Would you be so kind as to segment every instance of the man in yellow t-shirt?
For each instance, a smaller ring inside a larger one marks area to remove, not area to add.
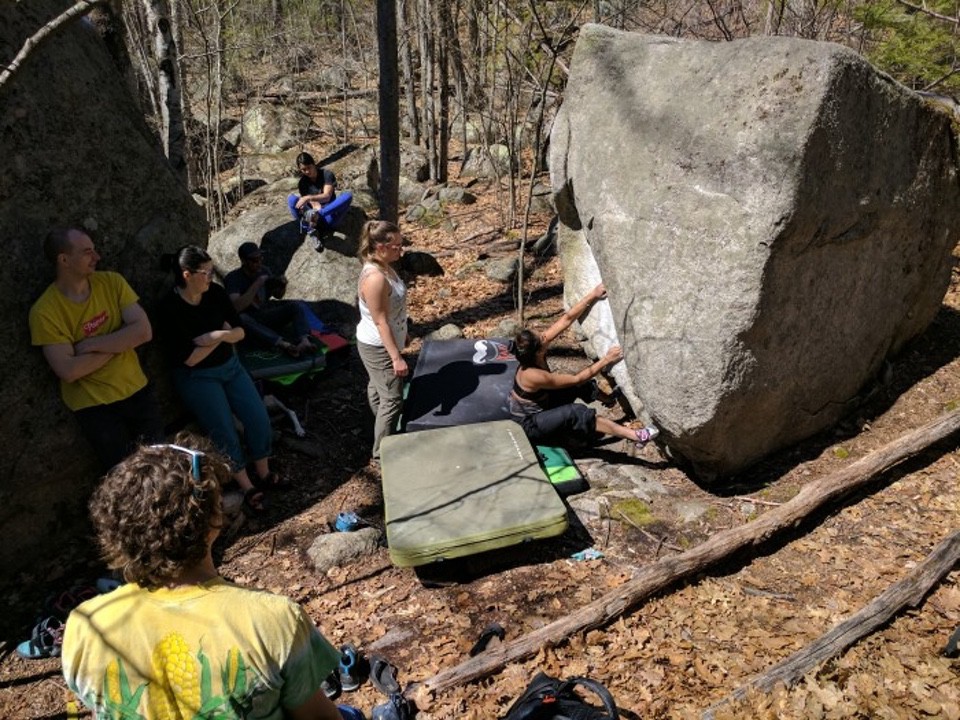
[[[56,278],[31,308],[29,318],[32,345],[41,347],[45,359],[59,378],[62,398],[78,419],[81,429],[92,445],[104,470],[108,470],[127,455],[139,441],[155,442],[162,438],[162,423],[157,405],[134,349],[152,338],[152,330],[148,317],[138,302],[138,297],[123,277],[116,273],[95,271],[100,258],[89,235],[75,228],[53,230],[44,241],[44,253],[55,266]]]

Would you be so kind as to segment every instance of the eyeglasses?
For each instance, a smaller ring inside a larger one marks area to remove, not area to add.
[[[149,446],[154,449],[158,449],[169,448],[186,454],[191,457],[191,469],[194,480],[198,482],[201,480],[201,470],[200,459],[206,455],[202,452],[174,444],[158,444]]]
[[[214,276],[214,272],[213,268],[208,270],[191,271],[191,274],[199,275],[203,275],[209,279]]]

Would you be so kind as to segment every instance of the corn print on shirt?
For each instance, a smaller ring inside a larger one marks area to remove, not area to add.
[[[197,718],[227,720],[238,718],[283,720],[283,708],[295,708],[307,701],[339,663],[339,653],[323,637],[301,607],[289,599],[263,591],[244,589],[219,578],[200,585],[150,590],[131,583],[83,603],[71,613],[66,626],[62,654],[63,672],[68,685],[98,719],[193,720]]]

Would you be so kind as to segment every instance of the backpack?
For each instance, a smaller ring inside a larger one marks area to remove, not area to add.
[[[539,671],[523,693],[511,706],[502,720],[618,720],[619,716],[615,702],[607,689],[597,681],[582,677],[576,677],[561,681]],[[603,709],[587,703],[574,690],[579,685],[594,693],[603,704]]]

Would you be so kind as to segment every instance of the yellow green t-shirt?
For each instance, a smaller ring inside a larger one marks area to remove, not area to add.
[[[297,708],[318,691],[323,680],[337,667],[340,657],[299,605],[287,598],[264,591],[245,589],[219,578],[200,584],[171,589],[147,589],[132,583],[84,602],[68,616],[62,648],[62,669],[67,683],[98,720],[192,720],[196,718],[282,720],[284,708]]]
[[[86,301],[77,303],[64,296],[52,283],[31,308],[29,316],[31,343],[35,346],[63,344],[74,344],[88,337],[106,335],[123,327],[122,311],[138,301],[138,297],[122,276],[112,272],[94,272],[89,279],[91,291]],[[74,411],[97,405],[113,403],[127,398],[147,385],[147,380],[135,351],[131,349],[116,355],[101,368],[73,382],[60,381],[61,395],[67,407]]]

